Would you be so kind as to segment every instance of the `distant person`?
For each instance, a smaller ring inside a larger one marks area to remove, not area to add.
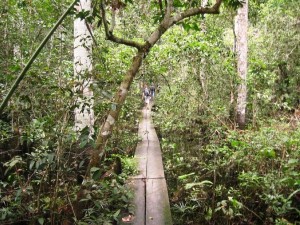
[[[151,94],[149,89],[147,85],[145,85],[144,88],[143,93],[143,97],[145,104],[145,105],[147,108],[148,109],[149,109],[149,105],[151,97]]]
[[[150,92],[152,99],[154,99],[155,93],[155,85],[152,83],[150,87]]]

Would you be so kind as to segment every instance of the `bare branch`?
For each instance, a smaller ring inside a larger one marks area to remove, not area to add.
[[[106,19],[106,15],[104,1],[102,1],[100,5],[102,17],[103,22],[106,36],[107,39],[113,42],[129,46],[137,48],[139,50],[141,50],[143,48],[144,44],[141,44],[137,42],[131,40],[123,39],[125,38],[120,38],[114,35],[112,31],[108,28],[108,24]]]

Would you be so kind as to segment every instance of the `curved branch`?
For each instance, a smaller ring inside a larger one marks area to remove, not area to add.
[[[217,0],[215,4],[211,7],[202,7],[202,6],[190,9],[187,10],[174,16],[171,24],[169,25],[171,26],[177,23],[186,18],[201,14],[219,14],[220,12],[220,7],[223,0]]]
[[[137,48],[139,50],[141,50],[142,49],[144,45],[134,41],[125,39],[124,38],[120,38],[114,35],[112,30],[109,29],[108,24],[106,19],[106,15],[104,1],[102,1],[100,5],[102,17],[103,22],[106,36],[107,39],[113,42]]]
[[[150,36],[147,41],[147,45],[153,46],[168,29],[182,20],[186,18],[194,16],[200,14],[219,14],[219,9],[221,4],[223,0],[216,0],[216,2],[213,6],[209,8],[205,7],[200,7],[189,9],[172,17],[171,17],[170,13],[172,13],[173,2],[174,1],[170,0],[168,2],[168,9],[166,14],[164,18],[161,22],[158,27]]]

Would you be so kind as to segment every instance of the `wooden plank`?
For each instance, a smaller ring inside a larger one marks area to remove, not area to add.
[[[159,143],[158,137],[155,130],[153,125],[149,125],[147,128],[149,132],[148,136],[148,140],[153,141],[155,141]]]
[[[147,179],[146,186],[146,225],[172,225],[172,221],[170,208],[167,188],[165,179]]]
[[[147,179],[152,178],[164,178],[164,171],[161,154],[160,147],[154,144],[152,144],[148,151],[147,166]]]
[[[119,219],[119,223],[117,224],[124,225],[128,224],[135,225],[144,225],[145,223],[145,189],[146,185],[145,183],[145,179],[130,179],[127,185],[135,194],[133,202],[134,206],[134,212],[133,219],[130,221],[123,222],[122,219],[127,217],[130,215],[128,214],[122,214]]]
[[[136,178],[146,178],[147,168],[147,153],[148,143],[146,142],[142,142],[140,143],[139,143],[136,149],[135,155],[135,159],[136,159],[138,164],[138,168],[139,174],[133,177]]]
[[[135,196],[134,201],[135,209],[135,213],[133,223],[135,225],[144,225],[145,223],[145,185],[146,185],[144,179],[137,179],[132,181],[134,181],[134,186]]]
[[[138,133],[141,140],[136,149],[135,156],[138,162],[138,166],[139,174],[133,177],[132,176],[133,187],[135,194],[134,204],[135,206],[135,217],[131,224],[138,225],[172,225],[172,221],[167,188],[164,173],[160,144],[150,116],[150,111],[143,109],[143,116],[139,125],[139,129]]]

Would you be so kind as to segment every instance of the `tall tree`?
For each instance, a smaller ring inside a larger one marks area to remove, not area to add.
[[[87,172],[93,167],[100,166],[100,155],[102,155],[106,144],[112,132],[114,125],[117,120],[122,107],[133,80],[137,73],[143,61],[153,47],[160,39],[162,35],[174,25],[177,24],[185,19],[198,15],[211,14],[219,14],[222,0],[216,0],[214,4],[210,7],[202,7],[198,4],[192,6],[188,3],[176,1],[176,6],[174,0],[168,0],[164,6],[165,8],[162,19],[155,30],[146,38],[144,43],[139,43],[132,38],[128,39],[118,37],[114,33],[115,24],[112,18],[109,28],[107,18],[107,9],[111,9],[115,10],[121,7],[121,4],[112,4],[116,1],[112,1],[111,6],[104,5],[106,1],[101,0],[100,3],[100,10],[106,36],[107,39],[116,43],[122,44],[136,48],[137,52],[133,58],[132,63],[123,79],[121,84],[114,97],[114,101],[110,111],[109,112],[107,118],[99,130],[96,142],[96,147],[92,153],[92,154]],[[239,5],[239,1],[235,1],[235,5]],[[112,13],[113,17],[114,18],[114,13]]]
[[[204,70],[205,70],[206,61],[205,57],[202,57],[200,61],[201,66],[200,71],[200,77],[199,79],[201,83],[201,86],[203,90],[203,96],[205,101],[209,100],[208,99],[207,87],[206,82],[206,75]],[[203,33],[206,33],[206,27],[204,19],[201,24],[201,28]],[[202,7],[207,7],[208,1],[209,0],[203,0],[201,4]]]
[[[246,115],[247,93],[247,86],[246,82],[247,74],[247,41],[248,19],[248,0],[245,0],[242,7],[237,10],[237,14],[235,24],[235,34],[236,40],[235,47],[237,58],[237,67],[239,79],[237,98],[236,119],[237,124],[240,129],[244,129],[246,121]]]
[[[91,28],[89,23],[86,18],[81,18],[81,16],[91,11],[91,0],[80,0],[79,4],[76,7],[79,16],[75,19],[74,24],[74,74],[78,81],[78,82],[75,88],[77,94],[79,95],[77,99],[77,104],[78,106],[75,110],[75,130],[80,131],[86,127],[88,127],[91,135],[95,132],[93,127],[94,123],[93,98],[93,92],[91,88],[93,81],[91,76],[92,66],[92,39]]]

